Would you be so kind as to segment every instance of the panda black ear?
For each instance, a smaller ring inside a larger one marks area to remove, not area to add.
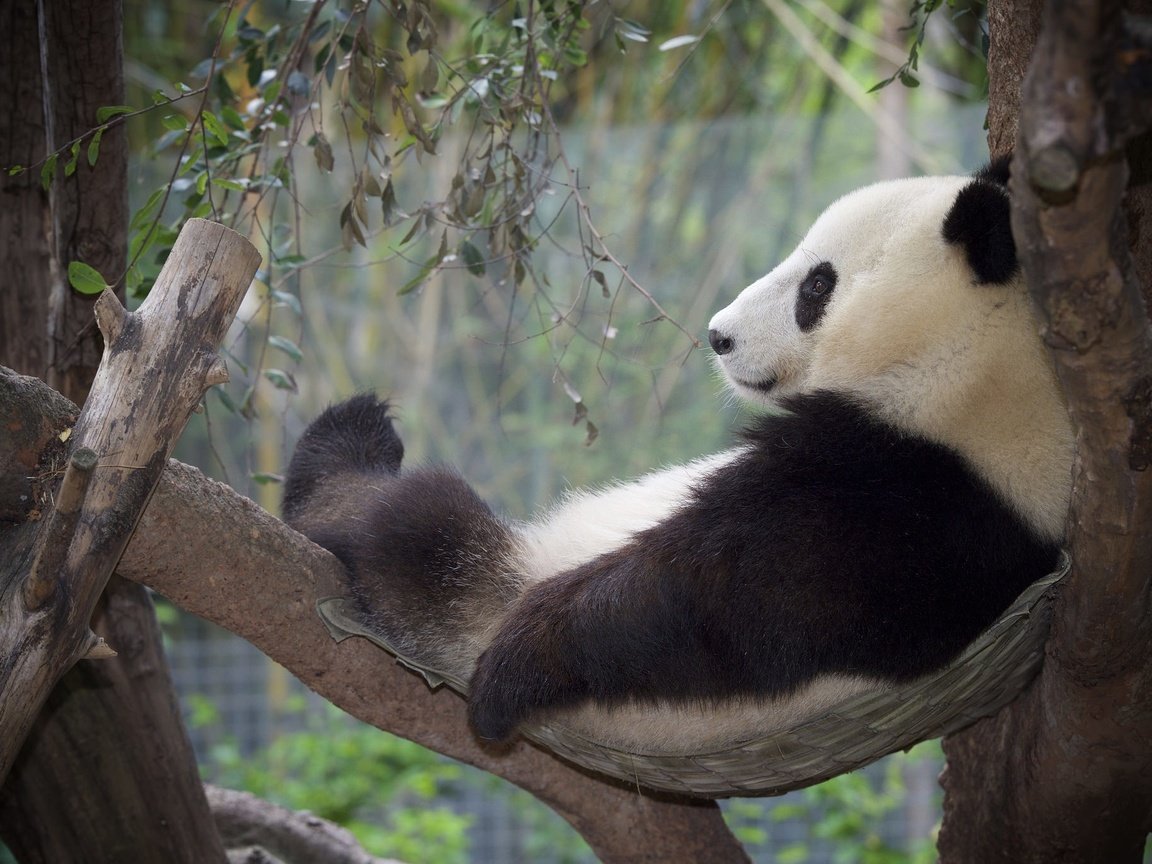
[[[1007,190],[1010,174],[1012,154],[1008,153],[1000,156],[981,168],[973,175],[975,179],[997,185]]]
[[[1004,283],[1016,275],[1019,266],[1010,223],[1010,206],[1007,189],[1010,156],[1000,158],[976,173],[972,181],[960,190],[943,223],[943,237],[947,242],[963,247],[967,260],[979,283]]]

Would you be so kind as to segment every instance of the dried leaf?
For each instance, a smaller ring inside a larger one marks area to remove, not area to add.
[[[323,172],[328,173],[332,171],[334,166],[334,154],[330,143],[323,132],[316,132],[314,146],[313,150],[318,168]]]

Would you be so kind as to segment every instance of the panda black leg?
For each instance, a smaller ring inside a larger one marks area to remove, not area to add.
[[[681,618],[664,615],[659,598],[660,568],[649,566],[653,559],[621,550],[529,588],[514,604],[480,660],[470,683],[469,720],[478,737],[499,742],[509,739],[519,726],[553,710],[574,707],[588,700],[608,703],[634,697],[651,698],[675,689],[677,647],[688,644]]]
[[[283,509],[285,520],[292,524],[311,507],[322,506],[315,499],[321,494],[325,485],[337,477],[351,475],[395,475],[399,473],[404,451],[403,444],[393,426],[388,402],[377,398],[374,394],[362,394],[327,409],[311,423],[299,441],[287,471],[284,488]]]
[[[511,559],[516,549],[511,533],[463,479],[450,470],[430,467],[401,473],[403,446],[392,424],[387,402],[364,394],[328,409],[309,426],[299,443],[288,470],[285,486],[285,521],[334,554],[346,565],[349,591],[367,625],[408,658],[463,677],[468,677],[488,633],[519,589]]]

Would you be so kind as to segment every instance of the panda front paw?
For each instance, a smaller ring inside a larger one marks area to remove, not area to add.
[[[547,669],[540,661],[538,653],[527,643],[509,644],[509,640],[500,645],[499,639],[481,656],[469,687],[468,720],[475,734],[484,741],[503,744],[511,740],[519,728],[547,709],[558,707],[572,700],[572,689],[561,684],[567,678],[560,669]]]

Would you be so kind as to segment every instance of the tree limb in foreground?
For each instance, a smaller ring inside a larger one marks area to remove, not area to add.
[[[363,721],[510,780],[547,803],[577,829],[604,861],[737,862],[749,859],[726,826],[716,803],[650,795],[637,789],[590,776],[521,741],[502,753],[482,749],[467,728],[463,700],[448,691],[432,693],[420,678],[397,665],[391,656],[363,638],[335,642],[314,609],[318,598],[342,593],[342,567],[337,559],[226,486],[204,477],[198,470],[172,460],[169,464],[116,571],[122,576],[151,587],[181,607],[248,640],[322,696]]]
[[[247,793],[206,784],[204,788],[216,827],[228,853],[230,861],[273,860],[296,864],[401,864],[396,860],[377,858],[366,853],[348,830],[306,811],[293,811]],[[250,857],[257,849],[263,857],[258,859]]]

